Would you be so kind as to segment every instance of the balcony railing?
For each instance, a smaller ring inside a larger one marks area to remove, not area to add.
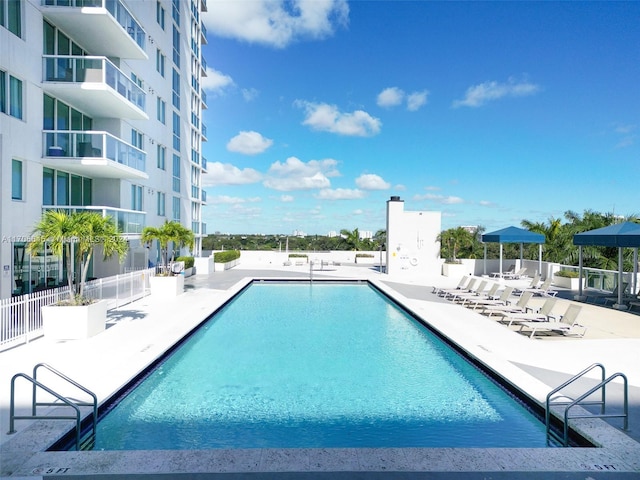
[[[147,40],[145,31],[122,2],[118,0],[42,0],[42,5],[48,7],[61,7],[81,9],[84,8],[101,8],[109,12],[109,13],[139,47],[144,52]],[[84,17],[85,21],[88,15],[87,13]]]
[[[55,131],[44,130],[43,135],[43,157],[101,158],[105,158],[126,166],[145,172],[146,168],[146,153],[139,149],[123,141],[107,132],[101,131]]]
[[[57,55],[43,55],[43,70],[44,82],[81,83],[92,83],[105,84],[144,112],[146,104],[146,92],[105,57]]]
[[[116,223],[119,232],[124,235],[140,235],[146,223],[146,212],[124,209],[106,206],[80,206],[58,205],[44,205],[42,211],[51,210],[61,210],[69,213],[74,212],[84,211],[100,213],[104,217],[111,217]]]

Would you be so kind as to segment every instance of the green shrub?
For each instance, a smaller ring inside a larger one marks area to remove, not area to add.
[[[240,251],[236,250],[229,250],[225,251],[219,252],[214,253],[214,263],[226,263],[238,259],[241,255]]]
[[[374,256],[373,254],[359,253],[357,255],[356,253],[356,258],[374,258]]]
[[[307,259],[308,257],[308,255],[307,254],[291,253],[289,254],[289,258],[303,258]]]
[[[579,272],[572,270],[560,270],[556,272],[553,274],[559,277],[574,278],[578,278],[579,276]]]
[[[194,257],[190,256],[181,256],[176,258],[176,261],[180,262],[181,261],[185,262],[184,263],[184,267],[185,269],[192,268],[194,265],[195,261]]]

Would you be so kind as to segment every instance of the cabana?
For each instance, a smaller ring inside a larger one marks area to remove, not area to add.
[[[633,292],[637,292],[638,248],[640,245],[640,224],[627,221],[619,224],[615,224],[605,227],[577,234],[573,236],[573,244],[579,246],[579,278],[582,278],[583,260],[582,246],[595,246],[618,247],[618,285],[622,285],[623,265],[623,248],[634,248],[634,259]],[[614,308],[619,309],[625,309],[627,308],[622,302],[624,288],[618,288],[618,302],[614,304]],[[579,291],[576,300],[584,300],[582,293],[582,282],[579,282]]]
[[[520,257],[521,263],[523,258],[523,244],[528,243],[539,243],[539,271],[542,271],[542,244],[545,243],[545,236],[542,234],[535,233],[528,230],[512,226],[482,235],[482,242],[485,243],[484,248],[484,274],[486,274],[486,264],[487,250],[486,243],[500,243],[499,269],[501,276],[503,269],[502,265],[503,255],[503,243],[520,243]]]

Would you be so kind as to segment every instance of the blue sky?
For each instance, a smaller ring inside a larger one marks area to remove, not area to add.
[[[563,216],[564,212],[589,210],[627,215],[640,213],[640,27],[640,2],[469,2],[298,0],[208,0],[206,56],[208,75],[203,81],[209,107],[204,112],[208,141],[203,147],[209,171],[204,180],[208,199],[204,214],[208,233],[290,233],[297,229],[312,235],[357,228],[374,232],[385,227],[386,202],[392,194],[401,196],[407,210],[442,211],[442,229],[465,225],[480,225],[491,231],[528,220],[542,221]]]

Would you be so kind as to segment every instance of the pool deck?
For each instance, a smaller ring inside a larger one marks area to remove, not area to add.
[[[432,295],[432,286],[455,286],[458,280],[445,277],[391,277],[364,266],[345,265],[314,271],[314,279],[368,279],[448,338],[537,401],[543,402],[549,390],[595,362],[604,364],[608,375],[621,371],[629,379],[630,429],[621,431],[622,419],[576,419],[571,422],[586,436],[595,441],[601,448],[498,449],[410,448],[384,449],[262,449],[243,450],[110,452],[45,452],[46,448],[74,423],[69,421],[16,421],[16,433],[8,436],[10,381],[15,372],[30,374],[35,363],[46,362],[96,393],[101,402],[140,372],[253,278],[309,278],[309,267],[241,265],[229,271],[187,278],[185,293],[174,299],[159,299],[149,296],[109,313],[108,330],[87,340],[56,342],[43,337],[0,354],[0,478],[123,478],[138,474],[150,478],[219,478],[540,478],[640,478],[640,315],[584,304],[578,321],[589,328],[583,338],[556,336],[531,339],[500,323]],[[30,413],[30,386],[18,383],[16,413]],[[609,412],[621,413],[621,385],[617,380],[608,387]],[[593,371],[575,385],[582,393],[596,383],[599,373]],[[556,303],[554,312],[563,313],[570,301],[567,294]],[[48,384],[63,391],[54,379],[45,377]],[[577,389],[566,393],[579,395]]]

